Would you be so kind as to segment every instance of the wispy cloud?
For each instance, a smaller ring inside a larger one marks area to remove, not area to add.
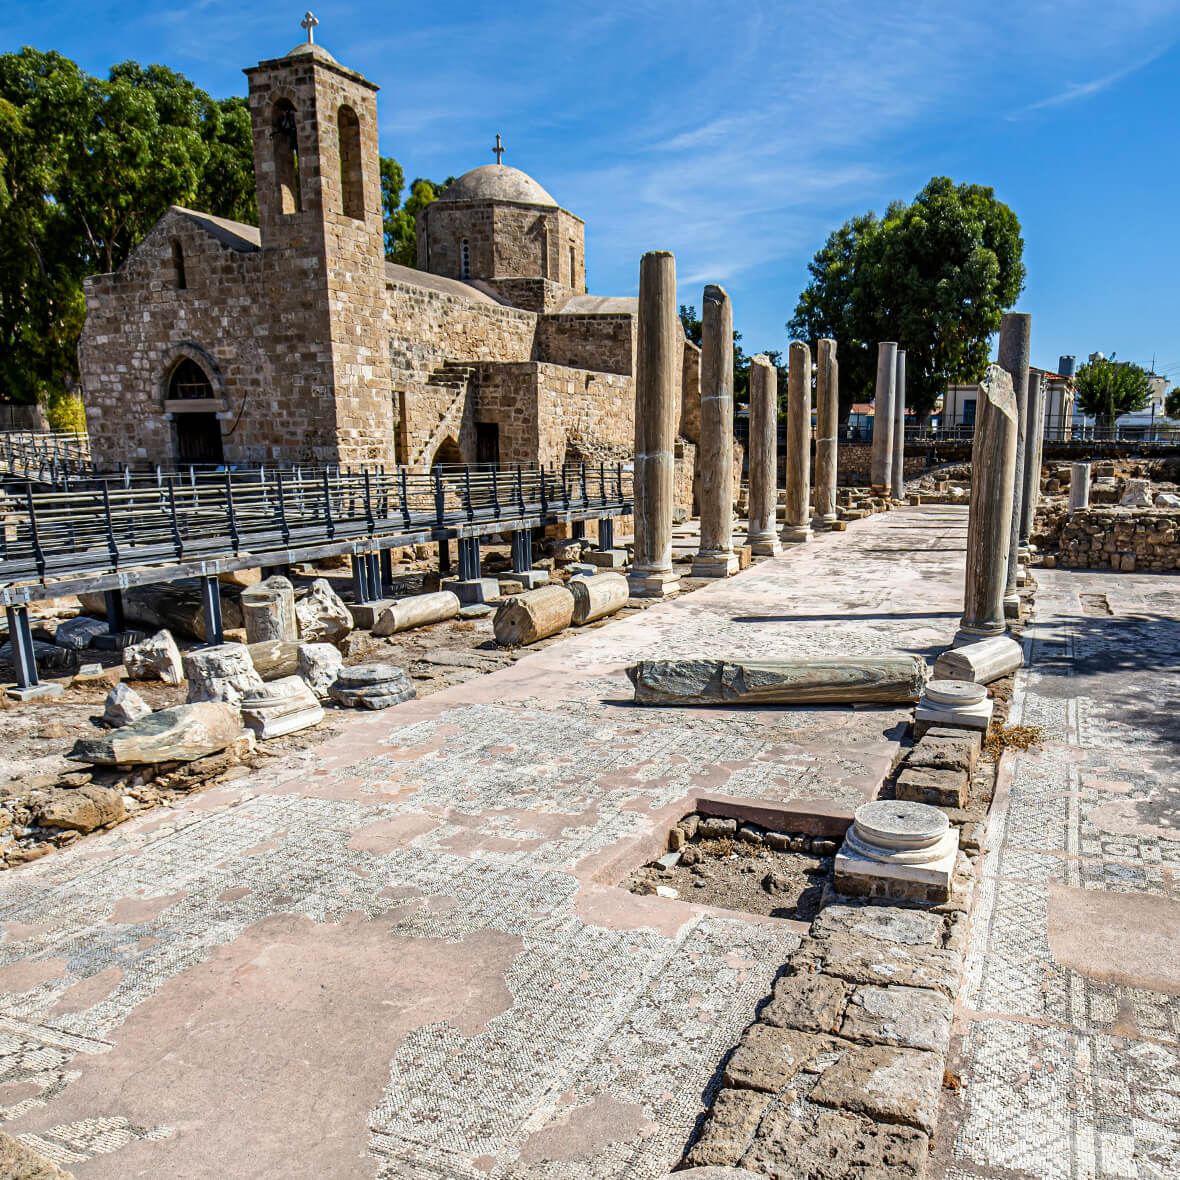
[[[1170,45],[1149,56],[1142,58],[1123,68],[1083,83],[1068,83],[1064,89],[1052,95],[1031,103],[1008,115],[1009,119],[1014,120],[1040,110],[1063,107],[1098,94],[1149,65],[1163,55]]]

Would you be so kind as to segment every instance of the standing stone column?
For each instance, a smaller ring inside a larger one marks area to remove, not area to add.
[[[1027,429],[1027,402],[1031,317],[1022,313],[1008,313],[1003,316],[999,335],[998,364],[1011,376],[1018,417],[1016,472],[1018,473],[1013,498],[1013,516],[1011,530],[1005,593],[1009,598],[1009,610],[1019,611],[1019,600],[1017,596],[1017,574],[1019,535],[1023,495],[1024,452]]]
[[[1044,382],[1041,374],[1030,371],[1028,383],[1027,404],[1028,429],[1026,436],[1025,459],[1022,475],[1022,505],[1018,543],[1020,556],[1027,559],[1030,551],[1030,540],[1039,501],[1043,450],[1045,400],[1044,393]]]
[[[956,644],[1005,633],[1004,601],[1015,480],[1018,413],[1012,380],[1007,371],[994,364],[989,366],[980,387],[972,455],[972,479],[966,561],[965,606]]]
[[[894,390],[896,378],[896,363],[897,345],[893,342],[881,342],[878,347],[878,362],[874,401],[874,420],[871,463],[871,485],[874,492],[888,497],[891,491],[891,482]]]
[[[725,577],[737,572],[739,562],[732,543],[733,520],[733,336],[731,300],[720,286],[707,285],[703,296],[701,368],[701,413],[698,458],[700,465],[700,547],[692,566],[693,577]]]
[[[1086,509],[1089,505],[1091,466],[1089,462],[1076,462],[1071,464],[1071,472],[1069,502],[1069,511],[1070,515],[1078,511]]]
[[[816,442],[813,528],[829,528],[837,520],[836,501],[838,446],[838,370],[836,358],[836,342],[825,338],[818,341],[816,376]]]
[[[906,395],[906,352],[899,348],[896,354],[893,430],[893,441],[891,467],[891,489],[893,500],[902,501],[905,497],[904,452]]]
[[[638,308],[636,382],[634,485],[634,557],[628,580],[632,597],[664,597],[679,590],[679,575],[672,570],[671,557],[674,483],[674,434],[676,426],[676,375],[682,365],[683,333],[678,317],[676,301],[675,261],[671,252],[649,252],[641,258]]]
[[[749,456],[748,461],[749,479],[747,541],[754,555],[775,556],[781,552],[776,527],[777,489],[777,373],[766,356],[760,355],[751,359],[750,382]]]
[[[805,342],[791,342],[789,353],[786,455],[786,486],[784,524],[781,536],[782,541],[790,543],[807,542],[812,535],[809,519],[810,453],[812,407],[811,396],[812,369],[810,348]]]

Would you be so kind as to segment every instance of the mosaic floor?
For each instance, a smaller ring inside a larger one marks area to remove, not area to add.
[[[1034,1177],[1038,1180],[1163,1180],[1180,1176],[1180,781],[1176,757],[1180,710],[1180,576],[1040,571],[1035,624],[1029,629],[1031,664],[1020,676],[1012,721],[1042,727],[1047,739],[1041,750],[1020,755],[992,810],[959,1027],[963,1035],[958,1128],[948,1177]]]
[[[0,1117],[3,1127],[83,1179],[179,1176],[538,1178],[659,1177],[678,1161],[724,1055],[800,939],[799,925],[625,892],[613,884],[662,846],[663,831],[706,795],[846,814],[876,791],[894,756],[907,714],[896,708],[729,711],[632,707],[624,665],[648,655],[774,655],[901,650],[932,654],[954,634],[961,598],[965,511],[927,507],[871,518],[709,588],[564,641],[497,673],[376,715],[355,716],[340,736],[267,771],[140,818],[0,878]]]

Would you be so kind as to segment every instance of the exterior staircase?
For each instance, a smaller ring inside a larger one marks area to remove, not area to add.
[[[410,454],[410,466],[425,466],[441,442],[450,434],[457,437],[472,379],[477,371],[476,366],[459,362],[449,361],[430,372],[425,384],[453,391],[444,409],[440,412],[438,421],[425,442]]]

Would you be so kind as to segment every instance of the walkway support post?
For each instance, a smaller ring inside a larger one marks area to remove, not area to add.
[[[980,386],[972,454],[972,475],[966,561],[965,607],[955,644],[1005,633],[1004,596],[1012,521],[1018,423],[1018,410],[1011,377],[1006,370],[994,364],[989,367]]]
[[[223,623],[218,579],[216,575],[208,575],[201,578],[202,601],[205,624],[205,643],[211,646],[223,644],[224,640]]]
[[[784,524],[780,539],[786,543],[806,542],[812,537],[809,516],[812,361],[808,344],[796,341],[789,346],[788,399],[786,422],[785,503]]]
[[[765,355],[752,357],[750,369],[749,476],[747,538],[752,554],[760,556],[777,556],[781,551],[776,525],[777,499],[777,372]]]
[[[683,360],[684,336],[676,305],[675,259],[669,251],[647,252],[641,259],[638,306],[634,481],[634,559],[628,579],[631,596],[662,598],[678,592],[680,580],[671,563],[674,480],[674,438],[677,406],[676,387]]]
[[[17,684],[20,689],[36,688],[40,683],[36,664],[35,653],[27,606],[23,605],[8,605],[6,609],[10,646]]]
[[[836,498],[838,455],[838,420],[839,416],[837,346],[834,340],[823,338],[818,343],[816,373],[816,426],[814,508],[813,528],[829,529],[837,521]]]
[[[739,562],[732,543],[733,519],[733,329],[732,305],[728,295],[721,286],[709,285],[704,288],[702,317],[700,459],[700,540],[698,553],[692,565],[692,577],[713,578],[730,576],[738,571]]]

